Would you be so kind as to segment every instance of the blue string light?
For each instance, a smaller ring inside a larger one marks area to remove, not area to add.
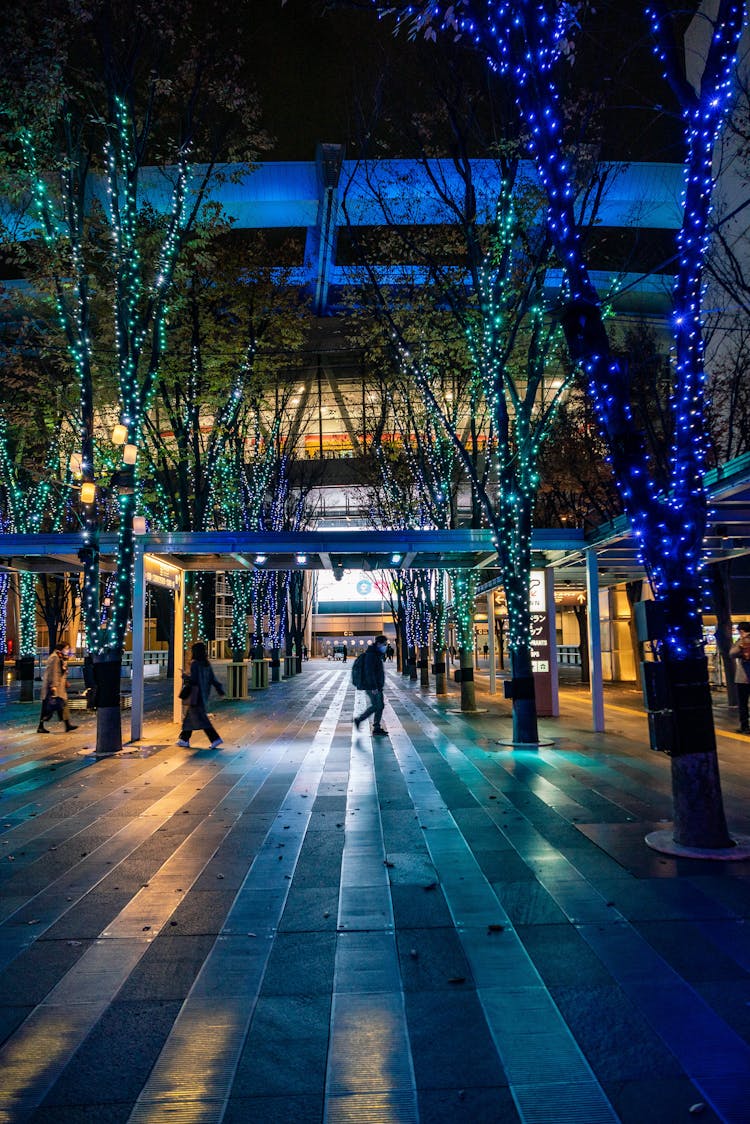
[[[460,36],[484,53],[491,68],[511,79],[518,109],[527,129],[527,144],[548,200],[547,225],[564,269],[564,325],[572,357],[584,369],[599,423],[608,440],[611,462],[640,556],[656,595],[666,603],[668,626],[666,654],[679,660],[703,651],[698,623],[700,571],[707,510],[702,481],[705,465],[705,397],[701,303],[713,179],[712,150],[730,104],[734,63],[743,23],[743,4],[734,0],[720,0],[699,93],[670,71],[674,53],[669,15],[659,2],[645,3],[642,9],[666,78],[679,93],[686,142],[684,216],[678,239],[679,256],[673,294],[674,391],[671,402],[674,430],[669,488],[660,492],[651,476],[647,452],[631,416],[626,366],[612,353],[604,327],[600,303],[587,269],[574,210],[575,185],[563,152],[561,107],[555,72],[562,59],[570,58],[583,3],[541,3],[535,0],[457,0],[453,3],[407,4],[396,8],[398,22],[409,27],[411,34]]]

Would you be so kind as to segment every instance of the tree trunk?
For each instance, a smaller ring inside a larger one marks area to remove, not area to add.
[[[435,649],[434,655],[435,661],[435,687],[436,695],[443,696],[448,693],[447,682],[446,653],[445,648]]]
[[[665,671],[667,694],[673,721],[673,743],[671,759],[674,812],[674,841],[680,845],[705,849],[719,849],[731,846],[722,800],[707,659],[703,654],[702,623],[699,608],[701,601],[698,590],[674,588],[663,602],[667,636],[678,627],[687,656],[679,659],[671,653],[668,641],[660,645]]]
[[[674,724],[674,745],[671,757],[672,783],[674,810],[674,841],[680,845],[708,849],[726,848],[731,844],[724,813],[719,775],[707,663],[705,656],[692,659],[666,662],[665,666]]]
[[[418,677],[417,670],[417,656],[416,649],[410,646],[408,652],[406,670],[410,681],[416,681]]]
[[[66,604],[67,590],[65,580],[53,575],[42,574],[39,578],[39,587],[41,591],[39,598],[41,612],[49,635],[49,647],[50,651],[54,650],[56,643],[61,639],[65,623],[68,617]]]
[[[498,616],[496,618],[495,627],[497,643],[497,647],[499,656],[499,666],[500,670],[505,670],[504,653],[504,639],[505,627],[503,619]]]
[[[424,688],[429,688],[430,684],[429,673],[429,647],[426,645],[419,649],[420,686]]]
[[[472,648],[459,648],[459,660],[461,679],[460,685],[461,691],[461,703],[460,708],[462,712],[476,712],[476,695],[474,677],[473,654]]]
[[[512,716],[513,720],[513,735],[512,739],[514,743],[533,745],[539,741],[535,696],[535,688],[531,665],[530,647],[521,647],[511,651],[511,666],[513,698]]]
[[[122,748],[120,685],[122,660],[119,652],[116,658],[94,660],[94,673],[96,686],[97,724],[96,755],[107,755],[119,752]]]
[[[291,627],[285,637],[284,666],[284,678],[288,677],[286,672],[290,672],[289,678],[297,674],[297,667],[294,649],[294,641]]]
[[[590,684],[590,658],[588,636],[588,608],[586,602],[574,607],[574,613],[576,617],[579,633],[579,650],[581,662],[581,682],[586,685]]]
[[[406,661],[406,644],[405,627],[404,610],[402,594],[402,579],[399,578],[397,597],[396,626],[396,657],[397,671],[403,675]]]
[[[679,845],[704,849],[722,849],[732,846],[724,814],[717,756],[714,748],[703,752],[694,752],[671,758],[674,817],[673,839]]]
[[[34,689],[34,679],[35,659],[31,656],[22,656],[16,659],[16,676],[20,684],[20,690],[19,701],[24,702],[29,702],[33,701]]]

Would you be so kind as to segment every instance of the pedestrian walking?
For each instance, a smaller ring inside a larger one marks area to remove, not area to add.
[[[740,725],[737,733],[750,734],[749,708],[750,694],[750,622],[743,622],[738,625],[739,635],[738,641],[729,649],[729,655],[735,659],[735,684],[737,695]]]
[[[342,649],[342,662],[345,663],[347,662],[348,654],[348,647],[345,642]]]
[[[215,688],[222,698],[225,694],[224,689],[215,676],[208,658],[205,643],[199,642],[192,645],[192,657],[189,675],[185,677],[185,689],[189,686],[188,706],[177,743],[178,746],[189,747],[191,733],[196,730],[204,730],[209,738],[211,750],[217,748],[224,742],[213,726],[208,716],[207,709],[211,687]]]
[[[363,654],[361,682],[361,688],[368,695],[369,705],[366,710],[354,718],[354,725],[358,731],[360,726],[370,715],[374,716],[373,736],[382,736],[387,734],[387,730],[382,726],[381,722],[384,706],[384,696],[383,691],[385,679],[384,666],[384,659],[388,641],[384,635],[376,637],[374,643],[369,645]]]
[[[57,713],[58,720],[64,723],[65,731],[69,732],[79,728],[70,722],[70,714],[68,702],[67,685],[68,652],[66,644],[61,642],[56,644],[47,661],[42,681],[41,698],[42,696],[41,710],[37,733],[46,734],[50,732],[43,723]]]
[[[308,649],[307,645],[303,645],[302,653],[303,655],[303,660],[306,661],[310,658],[309,657]]]

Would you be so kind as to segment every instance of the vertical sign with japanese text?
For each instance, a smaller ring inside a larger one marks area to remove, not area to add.
[[[531,647],[533,678],[534,676],[537,714],[541,716],[557,716],[559,712],[557,684],[557,661],[553,580],[552,571],[532,570],[530,577]]]

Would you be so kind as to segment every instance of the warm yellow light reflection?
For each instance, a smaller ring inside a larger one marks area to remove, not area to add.
[[[22,1118],[20,1109],[32,1093],[37,1093],[39,1101],[81,1042],[81,1029],[75,1021],[75,1012],[62,1007],[43,1007],[41,1020],[35,1024],[33,1015],[12,1037],[3,1048],[0,1111],[0,1124],[13,1124]],[[83,1011],[88,1026],[90,1020]]]

